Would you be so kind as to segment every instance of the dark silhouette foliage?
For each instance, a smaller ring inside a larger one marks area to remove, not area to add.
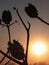
[[[26,49],[25,59],[21,65],[28,65],[28,60],[27,62],[28,55],[28,51],[29,43],[30,33],[29,35],[31,25],[27,20],[27,22],[29,26],[29,27],[26,26],[24,22],[19,13],[18,8],[17,10],[14,6],[13,8],[16,12],[21,22],[25,29],[27,33],[27,38]]]
[[[38,16],[38,12],[34,5],[33,5],[29,3],[28,6],[29,7],[25,7],[25,11],[30,17],[35,18]]]
[[[5,10],[2,12],[2,19],[0,19],[0,25],[7,27],[8,30],[8,36],[9,36],[8,48],[7,48],[7,53],[5,53],[0,50],[0,53],[4,55],[4,57],[1,59],[1,61],[0,61],[0,65],[4,60],[6,57],[9,58],[9,61],[4,64],[7,65],[11,60],[19,64],[22,64],[23,63],[14,59],[22,60],[23,61],[25,59],[24,49],[20,43],[21,43],[15,40],[13,40],[13,43],[11,43],[11,36],[10,36],[10,26],[16,23],[16,21],[13,23],[10,24],[10,21],[12,20],[12,16],[9,10],[8,11],[7,10]],[[1,21],[3,21],[3,23]],[[3,24],[4,23],[4,24]]]
[[[0,50],[0,54],[1,52],[4,56],[2,60],[0,62],[1,64],[2,62],[5,58],[6,57],[10,59],[5,65],[9,63],[11,60],[21,65],[28,65],[28,60],[27,62],[28,56],[28,51],[29,45],[30,31],[31,24],[28,22],[27,22],[29,26],[29,27],[26,26],[21,17],[19,13],[18,8],[17,10],[14,6],[13,8],[16,12],[21,21],[21,22],[25,29],[27,33],[27,37],[26,50],[26,54],[24,54],[24,49],[21,44],[21,43],[15,40],[14,39],[12,44],[11,42],[10,29],[9,27],[15,23],[10,24],[11,19],[12,21],[12,16],[10,11],[8,10],[4,10],[2,14],[2,20],[4,23],[3,25],[0,18],[0,24],[7,27],[8,31],[9,39],[8,45],[7,52],[6,54]],[[37,18],[46,24],[49,25],[49,23],[48,23],[43,20],[38,16],[38,12],[34,5],[33,5],[29,3],[28,6],[29,7],[25,7],[25,11],[28,15],[29,16],[32,18]],[[19,62],[19,60],[23,60],[23,62]],[[7,54],[11,54],[11,56],[9,55]],[[16,60],[14,59],[18,59],[18,61]],[[37,63],[33,64],[36,65],[36,64]],[[41,64],[41,63],[40,62],[40,64]]]
[[[26,6],[25,8],[25,12],[29,15],[28,16],[32,18],[37,18],[42,22],[48,25],[49,25],[49,23],[45,21],[38,16],[38,11],[35,6],[29,3],[27,8]],[[15,9],[15,8],[14,7],[14,9]]]
[[[2,14],[2,21],[6,24],[10,24],[11,19],[12,21],[12,16],[10,11],[8,10],[6,11],[5,9]]]
[[[12,56],[17,59],[20,60],[24,59],[25,56],[23,47],[22,46],[18,41],[14,40],[13,39],[13,43],[10,43],[9,41],[8,45],[8,49]]]
[[[14,59],[14,58],[8,55],[4,52],[1,50],[0,49],[0,53],[6,57],[10,60],[12,60],[14,62],[19,64],[19,65],[23,63],[19,61]],[[0,65],[2,63],[0,60]],[[8,63],[9,63],[9,62],[8,61]],[[5,64],[4,63],[4,65],[5,65]]]

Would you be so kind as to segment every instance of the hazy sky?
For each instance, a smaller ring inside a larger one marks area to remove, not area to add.
[[[12,41],[14,39],[19,40],[19,43],[20,41],[23,46],[25,49],[26,43],[26,31],[22,24],[21,23],[21,22],[18,17],[16,13],[13,9],[14,5],[17,9],[18,7],[19,12],[27,27],[28,27],[27,21],[29,21],[31,23],[30,36],[30,45],[34,43],[36,41],[40,41],[38,40],[43,41],[47,44],[48,48],[49,46],[49,26],[48,26],[40,21],[41,20],[35,19],[33,19],[28,16],[25,12],[24,10],[25,6],[27,6],[28,3],[33,3],[31,4],[35,5],[38,10],[39,16],[44,20],[48,22],[49,22],[49,0],[0,0],[0,18],[2,18],[2,12],[5,10],[10,10],[12,15],[12,22],[16,20],[18,20],[20,24],[19,26],[18,23],[13,25],[13,26],[10,27],[11,37]],[[5,53],[7,51],[7,47],[8,35],[7,28],[5,27],[0,26],[0,49],[2,49]],[[30,53],[29,56],[29,60],[31,63],[31,58],[33,62],[40,59],[35,58],[31,53],[32,52],[28,52]],[[48,63],[49,59],[49,53],[48,51],[46,56],[45,54],[45,56],[41,58],[41,62],[42,60],[43,58],[43,61],[47,61]],[[48,60],[47,58],[48,56]]]

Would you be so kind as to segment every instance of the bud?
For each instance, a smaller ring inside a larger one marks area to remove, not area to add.
[[[10,24],[11,19],[12,21],[12,16],[10,11],[8,10],[9,11],[4,10],[2,14],[2,21],[6,24]]]

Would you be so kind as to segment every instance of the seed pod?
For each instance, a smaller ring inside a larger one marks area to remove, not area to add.
[[[29,16],[32,18],[36,18],[38,16],[38,12],[34,5],[33,5],[29,3],[28,6],[29,7],[25,7],[25,11],[28,15]]]
[[[2,21],[6,24],[10,24],[11,19],[12,21],[12,16],[10,11],[8,10],[9,11],[4,10],[2,14]]]

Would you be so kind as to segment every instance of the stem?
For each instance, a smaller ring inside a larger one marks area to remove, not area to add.
[[[9,42],[11,42],[10,30],[9,26],[7,25],[8,32],[9,38]]]
[[[8,30],[9,40],[9,42],[11,42],[10,31],[10,29],[8,25],[6,26]],[[5,59],[6,55],[5,55],[0,62],[1,64],[4,59]],[[10,53],[9,52],[8,50],[6,54]]]
[[[29,42],[29,32],[27,32],[27,40],[26,49],[26,53],[25,60],[27,61],[28,56],[28,52]]]
[[[18,8],[16,11],[18,16],[19,16],[20,19],[25,29],[27,30],[27,28],[20,15],[18,11]]]
[[[0,50],[1,55],[2,54],[6,57],[15,62],[15,63],[22,64],[22,62],[20,62],[7,55],[7,54]]]
[[[25,65],[28,65],[27,60],[28,56],[28,52],[29,42],[29,33],[30,27],[30,23],[28,21],[29,27],[27,28],[20,15],[18,11],[18,8],[16,11],[23,25],[26,30],[27,34],[27,40],[26,51],[25,61]]]
[[[48,25],[49,25],[49,23],[48,23],[42,19],[38,16],[37,17],[38,19],[44,23]]]
[[[9,61],[4,64],[6,65],[12,60],[10,59]]]

